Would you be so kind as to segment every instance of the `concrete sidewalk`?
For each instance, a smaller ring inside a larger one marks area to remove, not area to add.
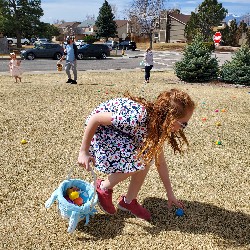
[[[10,54],[0,54],[0,60],[6,60],[10,59]],[[18,58],[16,59],[21,59],[20,55],[15,56]]]

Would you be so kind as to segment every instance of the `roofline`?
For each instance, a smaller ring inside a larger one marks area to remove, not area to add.
[[[185,25],[187,24],[178,19],[174,17],[170,14],[169,15],[170,17],[183,24]]]

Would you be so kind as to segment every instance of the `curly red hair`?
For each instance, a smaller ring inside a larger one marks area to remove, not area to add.
[[[176,132],[172,132],[171,129],[175,121],[185,116],[187,111],[195,109],[195,104],[191,98],[188,94],[180,90],[176,89],[172,89],[169,91],[165,91],[160,94],[154,102],[150,102],[145,99],[141,97],[134,97],[127,93],[126,96],[142,105],[146,108],[148,117],[147,132],[147,136],[143,144],[138,153],[138,157],[143,156],[144,163],[146,164],[152,161],[154,158],[157,159],[163,147],[164,142],[167,141],[171,146],[175,152],[183,152],[183,145],[184,143],[188,145],[187,139],[182,129]]]

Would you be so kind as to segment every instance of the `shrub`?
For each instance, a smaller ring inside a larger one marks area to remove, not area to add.
[[[95,42],[96,40],[96,38],[95,37],[91,35],[86,35],[88,36],[84,37],[84,42],[88,44],[91,44]]]
[[[177,77],[184,81],[191,82],[205,82],[209,81],[213,79],[217,79],[218,71],[219,68],[217,58],[211,58],[212,51],[203,43],[203,36],[199,35],[195,37],[193,42],[184,49],[184,56],[182,60],[178,62],[176,62],[174,67]]]
[[[222,81],[230,83],[250,85],[250,47],[248,46],[243,46],[236,52],[231,61],[227,61],[222,65],[220,73],[220,77]]]
[[[203,43],[210,51],[214,51],[215,49],[215,47],[214,42],[203,42]]]

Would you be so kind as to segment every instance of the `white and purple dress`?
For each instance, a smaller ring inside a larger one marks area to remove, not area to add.
[[[134,101],[127,98],[116,98],[103,103],[96,107],[87,119],[86,122],[87,125],[89,119],[93,114],[101,112],[112,112],[112,125],[106,126],[99,126],[91,142],[90,148],[89,150],[91,155],[94,156],[96,163],[96,168],[100,171],[107,174],[116,173],[120,172],[125,173],[133,172],[144,169],[144,165],[137,157],[137,150],[142,144],[147,132],[147,112],[144,106]]]
[[[22,74],[23,73],[19,63],[18,64],[18,60],[15,60],[11,59],[9,63],[10,72],[11,76],[18,77],[20,77]]]

